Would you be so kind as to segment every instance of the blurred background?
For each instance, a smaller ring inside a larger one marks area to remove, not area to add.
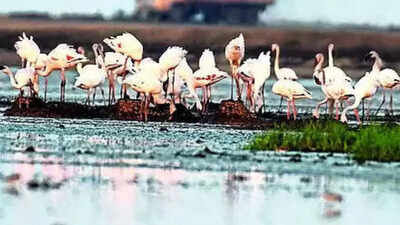
[[[357,70],[368,66],[362,60],[364,55],[372,49],[377,50],[389,65],[395,67],[400,55],[400,15],[397,10],[400,4],[397,0],[376,1],[372,0],[330,0],[326,1],[316,0],[114,0],[82,1],[78,0],[42,1],[19,0],[0,5],[0,63],[17,65],[18,61],[13,45],[19,35],[24,32],[34,36],[43,52],[48,52],[61,42],[89,48],[93,42],[101,42],[105,37],[127,31],[135,34],[143,43],[146,56],[157,58],[169,45],[181,45],[189,51],[188,61],[195,67],[202,51],[209,47],[217,53],[217,63],[224,67],[228,66],[224,57],[224,48],[230,39],[243,32],[246,40],[246,57],[255,57],[262,51],[269,50],[271,44],[275,42],[280,44],[282,49],[282,63],[297,68],[305,77],[311,73],[314,55],[319,52],[326,53],[327,43],[334,42],[337,48],[336,63],[348,70]],[[355,77],[363,74],[350,74]]]

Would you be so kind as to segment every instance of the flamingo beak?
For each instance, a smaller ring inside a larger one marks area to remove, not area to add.
[[[371,60],[373,55],[370,53],[368,53],[364,58],[364,59],[367,63],[370,59]]]
[[[2,65],[1,67],[0,65],[0,70],[4,70],[5,68],[6,67]]]

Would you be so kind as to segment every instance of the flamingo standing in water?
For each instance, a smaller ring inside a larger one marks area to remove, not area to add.
[[[197,88],[202,88],[203,92],[203,100],[202,98],[203,105],[202,107],[203,113],[206,112],[206,107],[210,100],[211,96],[211,86],[216,83],[228,77],[227,73],[218,69],[216,66],[215,59],[214,55],[212,51],[208,49],[203,51],[202,55],[199,60],[199,69],[193,74],[194,78],[194,86]]]
[[[261,52],[257,59],[249,59],[245,61],[243,65],[239,69],[239,75],[242,80],[246,83],[247,89],[247,98],[250,102],[250,108],[256,112],[265,104],[264,88],[266,80],[270,77],[271,72],[270,65],[271,67],[270,60],[270,51],[266,52],[268,53]]]
[[[40,49],[33,39],[33,37],[28,38],[24,32],[21,37],[20,35],[19,37],[19,41],[16,42],[14,46],[16,50],[18,55],[21,59],[22,68],[29,67],[34,67],[37,61],[40,54]],[[26,65],[25,63],[26,60]]]
[[[173,89],[174,89],[175,83],[175,70],[176,68],[184,58],[188,52],[181,47],[173,46],[174,47],[170,47],[160,56],[159,60],[159,64],[164,72],[167,74],[169,80],[171,76],[172,82],[171,81],[172,88],[172,95],[175,91]],[[168,90],[165,90],[166,94],[167,94]],[[172,74],[169,73],[172,72]]]
[[[107,74],[106,67],[104,63],[104,59],[101,52],[101,48],[99,44],[94,44],[93,49],[95,54],[96,64],[90,64],[83,67],[81,62],[77,64],[77,70],[79,75],[75,83],[75,87],[83,89],[88,91],[88,95],[87,98],[86,103],[90,105],[90,96],[93,91],[93,105],[95,102],[96,88],[100,88],[102,95],[104,103],[105,105],[105,100],[103,87]]]
[[[225,49],[225,56],[228,61],[229,61],[231,69],[231,78],[232,76],[231,85],[231,100],[233,100],[233,80],[235,80],[236,84],[238,100],[241,100],[241,91],[239,82],[238,69],[240,67],[242,59],[244,58],[245,54],[245,41],[242,33],[238,37],[230,41],[227,45]]]
[[[287,79],[282,79],[275,82],[275,83],[272,88],[272,92],[275,94],[287,99],[287,118],[289,121],[291,115],[290,110],[290,105],[292,106],[293,118],[295,121],[297,117],[297,110],[295,106],[295,100],[305,98],[312,99],[311,92],[305,89],[304,86],[296,81],[291,80]]]
[[[386,99],[386,90],[389,89],[390,91],[390,101],[388,107],[389,107],[388,111],[392,113],[393,92],[393,88],[400,84],[400,78],[397,72],[392,69],[387,68],[382,70],[383,65],[383,61],[379,55],[376,51],[372,51],[366,56],[366,60],[374,60],[374,63],[371,72],[378,73],[377,79],[380,85],[383,89],[383,97],[382,101],[375,114],[376,115],[384,104]]]
[[[35,79],[35,73],[34,69],[29,67],[17,70],[15,74],[13,73],[9,67],[5,66],[0,66],[0,71],[1,71],[6,74],[10,77],[11,86],[16,89],[20,90],[20,97],[23,97],[24,93],[23,89],[28,87],[31,91],[30,90],[31,95],[37,95],[39,87],[34,81]]]
[[[79,63],[87,62],[89,60],[82,54],[83,50],[81,47],[76,50],[71,46],[66,44],[60,44],[53,50],[49,53],[46,61],[45,62],[45,70],[38,70],[37,73],[41,76],[47,77],[55,70],[60,70],[61,72],[60,98],[60,101],[63,102],[65,101],[65,84],[66,86],[65,70],[73,68]],[[46,78],[45,89],[45,97],[47,93],[47,80]]]
[[[329,66],[323,69],[322,66],[324,61],[324,57],[322,53],[318,53],[315,57],[316,63],[313,76],[316,83],[321,86],[322,91],[325,95],[325,99],[317,104],[316,108],[313,112],[313,116],[318,119],[319,117],[319,107],[329,101],[333,101],[336,107],[336,120],[339,120],[339,105],[341,101],[349,97],[354,95],[354,89],[344,73],[340,73],[340,70],[336,70],[333,66]],[[355,113],[358,118],[358,109],[354,109]]]
[[[104,39],[104,42],[111,48],[116,52],[120,53],[126,56],[124,64],[124,66],[122,70],[124,74],[122,79],[125,79],[126,73],[126,69],[129,58],[134,59],[135,67],[139,67],[143,57],[143,46],[141,42],[133,35],[130,33],[123,33],[123,34],[116,37],[112,37]],[[127,94],[125,85],[123,85],[122,88],[122,94],[124,98],[128,96],[125,94]]]

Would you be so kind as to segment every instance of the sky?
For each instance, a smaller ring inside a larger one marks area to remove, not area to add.
[[[276,4],[270,8],[262,17],[266,20],[287,20],[305,22],[327,22],[335,24],[346,23],[363,24],[367,23],[370,24],[383,26],[392,25],[400,25],[400,0],[276,0]],[[91,13],[100,12],[109,16],[118,9],[122,9],[131,12],[134,8],[134,0],[39,0],[15,0],[13,1],[7,1],[0,6],[0,13],[12,11],[27,11],[31,10],[40,11],[48,11],[54,14],[59,14],[65,12]]]

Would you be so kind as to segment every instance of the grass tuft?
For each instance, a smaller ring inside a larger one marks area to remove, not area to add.
[[[400,162],[400,126],[396,125],[386,125],[388,124],[363,126],[358,129],[354,129],[335,121],[311,121],[293,129],[293,128],[287,125],[277,125],[275,130],[267,131],[254,137],[249,144],[245,146],[245,149],[263,151],[274,151],[280,149],[287,149],[297,151],[312,152],[349,153],[353,159],[360,163],[367,161],[392,162]]]

